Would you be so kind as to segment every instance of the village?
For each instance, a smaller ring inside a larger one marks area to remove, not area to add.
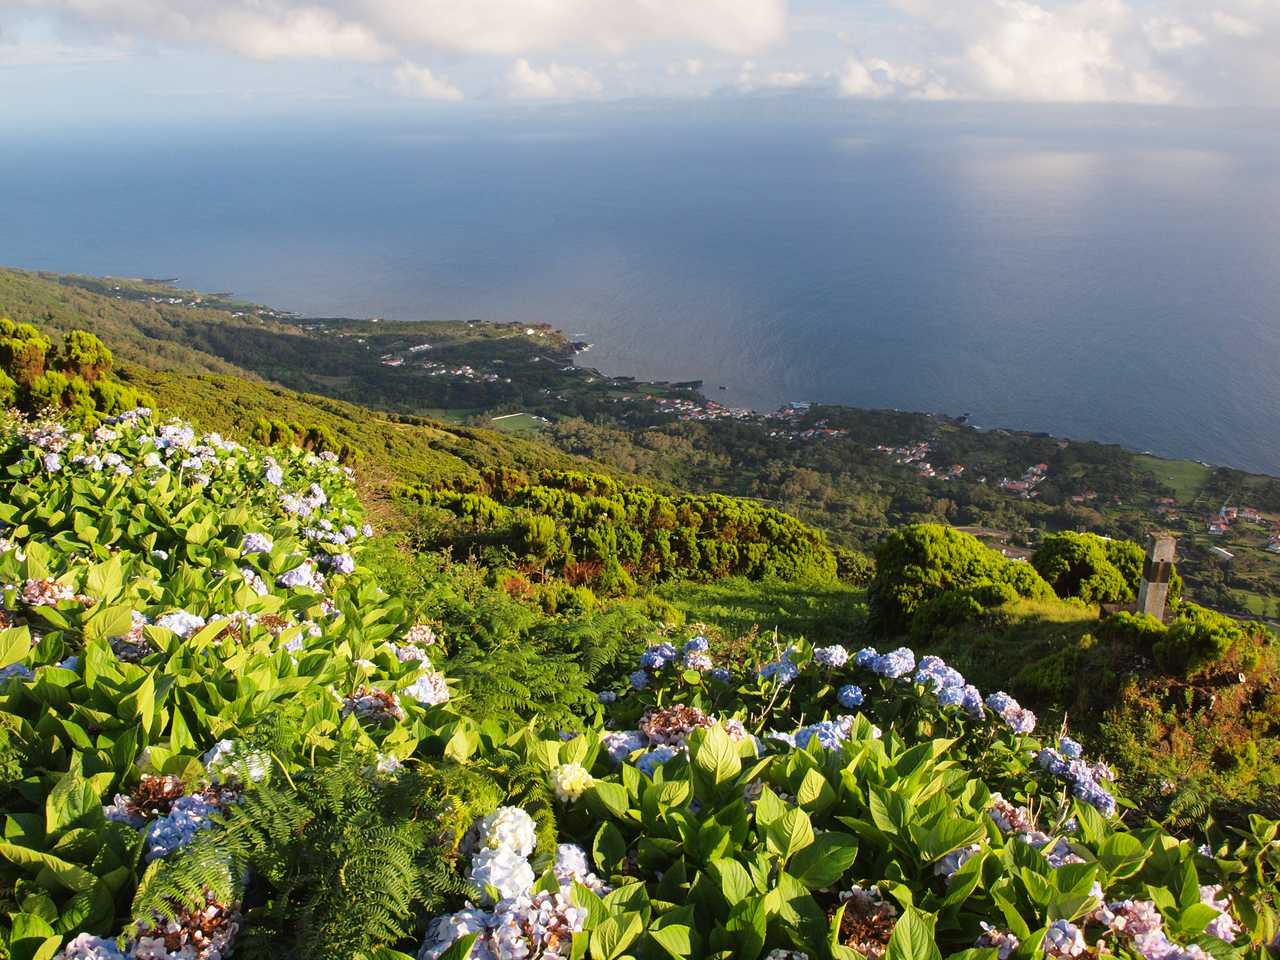
[[[895,457],[895,462],[912,467],[921,478],[953,481],[961,479],[967,468],[961,464],[953,464],[941,472],[929,461],[934,452],[933,441],[919,441],[905,446],[897,447],[881,444],[873,448],[877,452]],[[980,477],[976,482],[985,483],[986,477]]]

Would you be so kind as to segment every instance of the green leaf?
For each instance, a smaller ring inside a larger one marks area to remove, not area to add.
[[[460,938],[450,945],[441,956],[439,960],[466,960],[470,954],[472,946],[478,937],[478,933],[471,933]]]
[[[597,778],[588,792],[588,796],[593,797],[613,816],[620,819],[625,817],[630,805],[627,789],[619,784]]]
[[[592,931],[590,937],[590,947],[591,955],[598,960],[614,960],[622,955],[626,949],[642,932],[643,922],[639,913],[629,912],[620,916],[610,917]]]
[[[571,889],[571,899],[575,905],[587,911],[587,918],[585,924],[585,929],[589,930],[593,929],[609,917],[608,909],[601,898],[591,890],[575,880]]]
[[[831,886],[851,867],[858,853],[858,840],[849,834],[832,831],[818,835],[813,843],[798,852],[788,867],[788,872],[810,889],[821,889]]]
[[[721,891],[731,908],[757,891],[746,868],[734,859],[715,859],[710,862],[709,868],[719,883]]]
[[[722,785],[731,781],[741,772],[741,760],[737,745],[725,730],[717,725],[697,732],[689,738],[690,761],[696,777],[713,792]]]
[[[607,876],[620,871],[626,856],[626,843],[620,830],[612,823],[604,822],[595,834],[592,847],[593,857],[597,868]]]
[[[737,904],[731,911],[725,925],[726,930],[731,934],[730,942],[736,942],[735,960],[756,960],[765,944],[767,925],[767,909],[763,897],[753,897]]]
[[[809,845],[814,841],[814,834],[809,816],[800,808],[791,808],[766,828],[765,837],[767,847],[785,861]]]
[[[914,907],[906,908],[895,925],[886,948],[885,960],[941,960],[941,954],[934,940],[934,918]]]
[[[693,928],[694,920],[692,907],[685,907],[669,912],[661,916],[648,930],[649,936],[656,942],[675,960],[685,960],[696,953],[697,938]]]

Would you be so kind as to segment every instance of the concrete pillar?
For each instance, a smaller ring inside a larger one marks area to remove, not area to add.
[[[1164,534],[1154,534],[1148,537],[1147,553],[1137,599],[1137,612],[1149,614],[1163,622],[1176,550],[1176,541],[1174,537]]]

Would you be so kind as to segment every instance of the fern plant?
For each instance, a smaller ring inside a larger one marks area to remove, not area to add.
[[[243,901],[243,927],[237,942],[238,958],[358,958],[418,935],[427,918],[450,895],[470,892],[452,867],[458,845],[475,815],[497,804],[501,793],[492,778],[478,771],[445,765],[392,777],[375,773],[369,756],[341,755],[333,765],[251,785],[215,828],[203,832],[175,858],[157,862],[148,872],[134,899],[133,916],[144,924],[203,902],[206,894],[223,903]]]

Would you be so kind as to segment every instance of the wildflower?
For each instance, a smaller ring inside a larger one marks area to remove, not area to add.
[[[430,706],[438,705],[449,700],[450,694],[444,674],[436,671],[425,670],[419,676],[404,692],[423,705]]]
[[[354,573],[357,564],[351,554],[343,553],[342,554],[330,555],[327,559],[328,566],[337,573],[347,575]]]
[[[1022,707],[1010,696],[1002,691],[987,696],[986,705],[1004,720],[1007,725],[1016,733],[1023,734],[1029,734],[1034,730],[1036,719],[1034,713]]]
[[[838,720],[826,720],[798,729],[794,736],[794,746],[804,750],[812,740],[816,739],[822,748],[829,750],[839,750],[852,731],[852,717],[844,717]]]
[[[977,719],[983,717],[983,700],[981,694],[977,688],[971,684],[945,686],[936,692],[939,705],[944,707],[951,706],[961,707],[971,717]]]
[[[207,624],[204,618],[184,610],[177,610],[159,617],[156,622],[157,626],[171,631],[184,639],[188,639]]]
[[[126,955],[118,947],[116,941],[108,940],[86,933],[81,933],[66,944],[57,956],[57,960],[126,960]]]
[[[679,751],[673,746],[662,745],[654,748],[641,756],[636,760],[635,765],[639,771],[647,776],[652,777],[657,768],[677,755]]]
[[[768,663],[759,670],[760,679],[774,678],[779,685],[787,685],[795,681],[799,674],[799,668],[789,659],[791,653],[789,649],[779,660]]]
[[[699,672],[705,672],[711,670],[714,665],[712,658],[708,653],[694,650],[685,654],[683,658],[684,666],[689,669],[695,670]]]
[[[591,871],[585,852],[579,845],[567,844],[558,844],[553,871],[563,888],[577,881],[600,895],[608,889],[603,881]]]
[[[998,792],[991,795],[988,815],[996,824],[1003,834],[1007,835],[1015,833],[1028,833],[1034,829],[1034,819],[1028,809],[1016,807],[1008,801]]]
[[[240,572],[242,578],[250,589],[259,596],[265,596],[269,594],[270,590],[264,580],[256,571],[249,567],[241,567]]]
[[[916,683],[933,689],[935,693],[940,693],[947,688],[964,687],[966,679],[957,671],[948,665],[940,658],[936,656],[929,655],[922,658],[914,678]]]
[[[1088,952],[1088,946],[1080,929],[1068,921],[1060,919],[1053,922],[1047,929],[1042,946],[1047,956],[1057,958],[1072,958],[1080,956]]]
[[[528,891],[535,881],[535,875],[526,858],[508,847],[500,847],[495,849],[487,848],[479,851],[473,859],[468,880],[482,889],[489,885],[498,891],[499,899],[515,897]]]
[[[1006,960],[1020,945],[1019,939],[1011,933],[999,929],[984,922],[979,922],[983,932],[975,943],[975,947],[982,948],[995,948],[998,952],[998,960]]]
[[[1230,898],[1221,896],[1221,885],[1204,885],[1200,886],[1201,902],[1219,911],[1206,927],[1207,934],[1228,943],[1234,942],[1241,932],[1241,926],[1230,914]]]
[[[558,766],[552,770],[551,777],[553,788],[558,799],[565,803],[571,802],[579,798],[593,783],[593,779],[588,771],[580,763],[566,763]]]
[[[891,679],[898,679],[912,672],[915,668],[915,655],[909,648],[901,647],[889,653],[878,656],[871,660],[868,668],[878,675]]]
[[[430,646],[435,644],[436,636],[431,626],[424,623],[417,623],[410,627],[403,636],[403,640],[408,644],[415,646]]]
[[[840,705],[846,709],[855,709],[864,703],[864,694],[862,688],[855,684],[847,684],[840,687],[837,693],[837,700]]]
[[[198,832],[212,825],[212,816],[218,811],[218,805],[197,794],[182,797],[175,801],[168,815],[152,822],[144,839],[146,850],[145,858],[148,862],[160,858],[189,843]]]
[[[943,857],[934,865],[934,874],[949,878],[955,873],[975,854],[982,848],[976,843],[952,852]]]
[[[283,587],[292,588],[313,587],[313,578],[316,572],[310,561],[303,561],[295,567],[281,574],[277,579],[277,584]]]
[[[637,730],[605,732],[602,737],[602,744],[606,752],[615,763],[619,763],[633,752],[645,748],[648,742],[644,734]]]
[[[257,554],[269,554],[273,547],[273,540],[269,535],[261,533],[248,533],[243,538],[241,550],[242,556]]]
[[[513,806],[504,806],[498,808],[481,820],[479,824],[480,843],[486,849],[508,848],[521,857],[527,857],[533,853],[536,845],[536,826],[531,816],[521,808]]]
[[[671,643],[662,643],[647,648],[640,657],[640,667],[646,670],[657,672],[674,662],[678,657],[677,651]]]
[[[838,644],[817,648],[813,652],[814,660],[821,665],[830,668],[836,668],[843,667],[849,659],[849,654],[846,648]]]

